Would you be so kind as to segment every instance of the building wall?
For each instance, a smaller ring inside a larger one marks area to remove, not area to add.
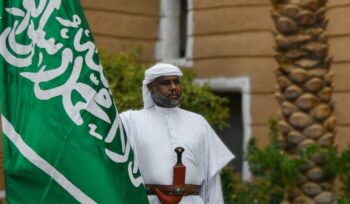
[[[273,49],[274,41],[272,33],[274,26],[270,16],[271,5],[269,0],[218,0],[214,1],[208,0],[193,0],[194,20],[194,43],[193,58],[194,68],[199,78],[218,77],[236,77],[249,76],[251,84],[251,101],[252,135],[258,137],[261,144],[267,141],[268,129],[268,119],[275,116],[278,107],[273,95],[275,88],[274,71],[277,66],[274,57],[274,51]]]
[[[330,37],[329,39],[330,47],[330,54],[333,58],[332,68],[334,72],[334,92],[333,96],[336,103],[336,108],[335,113],[338,122],[336,139],[336,143],[341,149],[346,147],[350,142],[350,113],[349,109],[350,99],[350,79],[349,81],[350,73],[350,2],[347,0],[330,0],[328,3],[328,13],[327,13],[329,21],[328,29]]]
[[[81,3],[84,9],[86,15],[96,43],[99,49],[105,50],[110,53],[116,53],[122,51],[128,51],[136,49],[140,47],[143,49],[142,59],[146,61],[154,59],[156,36],[157,38],[159,9],[159,0],[141,0],[143,1],[135,0],[81,0]]]

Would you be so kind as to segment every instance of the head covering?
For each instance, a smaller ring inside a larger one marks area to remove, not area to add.
[[[143,96],[144,108],[149,108],[155,105],[151,96],[151,94],[149,90],[148,89],[147,85],[157,78],[163,76],[181,76],[183,75],[179,68],[178,67],[171,64],[161,63],[157,63],[145,71],[145,77],[143,81],[142,90]]]

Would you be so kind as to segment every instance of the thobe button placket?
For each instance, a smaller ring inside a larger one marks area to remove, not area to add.
[[[176,144],[176,139],[174,123],[171,119],[171,115],[170,114],[166,114],[166,119],[168,127],[170,138],[172,149],[175,149],[177,147]],[[175,163],[177,159],[177,157],[175,151],[173,154],[173,159]]]

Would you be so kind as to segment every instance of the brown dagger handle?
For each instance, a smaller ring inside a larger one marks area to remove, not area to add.
[[[182,153],[185,151],[183,147],[179,147],[175,148],[175,151],[177,155],[177,160],[176,167],[178,165],[183,166],[182,161]]]
[[[177,155],[177,162],[173,168],[173,185],[184,185],[185,183],[185,177],[186,167],[183,165],[182,160],[182,153],[184,152],[184,148],[180,147],[174,148]]]

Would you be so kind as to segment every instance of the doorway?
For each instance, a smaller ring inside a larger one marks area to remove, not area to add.
[[[223,93],[216,93],[217,95],[228,98],[229,100],[230,116],[228,120],[229,126],[222,129],[214,128],[216,132],[220,138],[235,156],[235,159],[230,162],[230,164],[234,169],[234,171],[238,173],[242,173],[243,169],[243,156],[244,158],[243,151],[244,135],[242,113],[242,94],[239,92],[227,92]]]

